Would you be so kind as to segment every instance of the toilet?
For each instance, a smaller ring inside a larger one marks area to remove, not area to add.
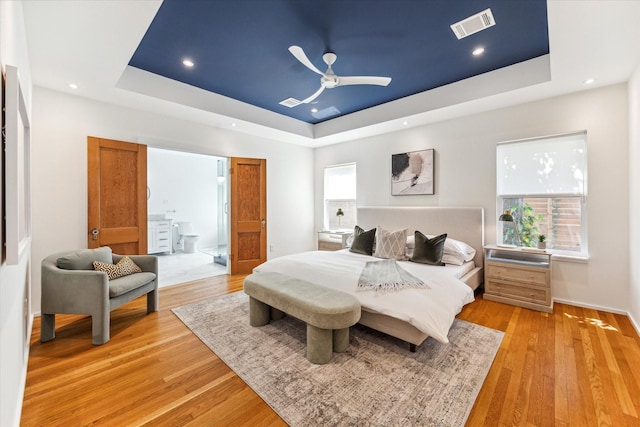
[[[177,222],[178,227],[179,241],[183,246],[183,252],[188,253],[192,253],[196,252],[196,244],[198,240],[199,235],[194,232],[193,227],[191,222]]]

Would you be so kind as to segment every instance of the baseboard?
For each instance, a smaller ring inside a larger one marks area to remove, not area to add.
[[[571,300],[566,300],[558,298],[553,298],[553,301],[558,303],[570,305],[585,308],[603,311],[628,316],[630,314],[626,311],[609,307],[595,305]]]
[[[640,323],[635,320],[631,313],[627,313],[627,317],[628,317],[636,332],[640,337]]]
[[[12,425],[17,427],[20,426],[21,416],[23,403],[26,386],[26,379],[28,370],[28,366],[30,351],[30,346],[32,331],[34,321],[34,317],[35,316],[31,315],[27,327],[28,331],[27,335],[28,339],[24,347],[24,352],[23,367],[19,384],[20,389],[18,390],[16,402],[17,407],[15,409],[14,413],[16,418],[12,421]]]

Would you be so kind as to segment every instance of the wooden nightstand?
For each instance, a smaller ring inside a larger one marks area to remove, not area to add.
[[[484,251],[484,269],[485,273],[484,288],[484,299],[500,302],[545,312],[553,313],[553,303],[551,297],[551,287],[552,259],[551,254],[545,251],[538,251],[516,248],[510,248],[498,246],[485,246]]]
[[[333,251],[342,249],[347,247],[346,241],[352,233],[351,231],[345,232],[320,231],[318,234],[318,250],[322,250]]]

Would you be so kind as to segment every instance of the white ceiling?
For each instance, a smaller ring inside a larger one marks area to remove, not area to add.
[[[148,111],[218,127],[311,147],[342,142],[549,97],[628,81],[640,58],[640,1],[586,0],[548,0],[550,55],[376,107],[316,125],[311,125],[126,66],[162,1],[157,0],[137,1],[68,1],[30,0],[23,3],[32,78],[35,85],[109,103]],[[513,90],[522,79],[530,86]],[[596,82],[588,86],[583,83],[586,78],[595,78]],[[73,82],[79,89],[70,89],[68,85]]]

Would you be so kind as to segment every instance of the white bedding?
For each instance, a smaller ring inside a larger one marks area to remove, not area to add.
[[[475,268],[475,264],[472,260],[468,262],[465,262],[461,265],[447,264],[443,267],[425,265],[425,267],[443,271],[447,274],[459,279],[460,279],[474,268]]]
[[[382,261],[378,258],[353,253],[346,249],[339,251],[314,251],[285,256],[270,260],[255,268],[253,272],[277,272],[352,294],[358,298],[364,310],[385,314],[409,323],[426,334],[443,343],[448,343],[447,335],[455,317],[464,305],[474,300],[473,292],[469,286],[452,275],[451,270],[460,275],[461,268],[470,268],[466,266],[439,267],[399,260],[398,264],[408,272],[424,281],[431,289],[420,289],[410,288],[388,293],[378,293],[374,291],[356,292],[359,277],[367,261]]]

